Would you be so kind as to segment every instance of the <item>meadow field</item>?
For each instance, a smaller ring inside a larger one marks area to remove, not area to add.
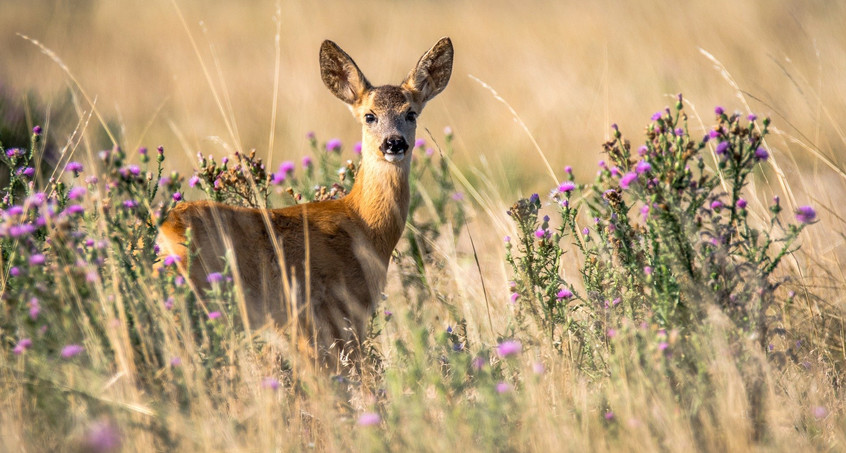
[[[459,448],[469,451],[838,451],[846,449],[843,372],[846,365],[844,216],[838,206],[846,200],[846,2],[728,1],[678,3],[447,1],[292,2],[5,0],[0,5],[0,220],[0,451],[442,451]],[[316,187],[350,189],[361,128],[321,82],[317,52],[324,38],[339,43],[375,84],[399,83],[425,50],[445,35],[456,46],[452,80],[419,119],[411,215],[389,270],[387,287],[362,344],[364,356],[360,368],[320,372],[292,350],[287,332],[247,325],[239,314],[240,288],[227,277],[199,296],[155,253],[155,232],[169,209],[185,200],[216,199],[235,204],[280,206],[324,196]]]

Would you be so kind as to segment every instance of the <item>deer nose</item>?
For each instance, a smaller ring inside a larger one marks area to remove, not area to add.
[[[396,154],[405,152],[409,147],[404,137],[400,136],[393,136],[386,138],[380,147],[381,151],[386,154]]]

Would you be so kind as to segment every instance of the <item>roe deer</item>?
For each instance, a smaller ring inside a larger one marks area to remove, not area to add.
[[[385,285],[390,257],[402,234],[408,213],[410,195],[409,176],[417,117],[427,102],[446,88],[452,72],[453,48],[449,38],[443,38],[425,53],[400,85],[372,86],[349,55],[331,41],[322,42],[319,60],[323,82],[334,95],[349,105],[354,116],[362,125],[362,159],[354,185],[348,195],[340,199],[303,204],[272,210],[242,208],[206,201],[182,203],[173,208],[160,229],[159,244],[164,254],[177,254],[182,272],[189,260],[186,239],[190,235],[190,247],[196,259],[190,267],[189,278],[196,287],[205,287],[208,273],[222,271],[227,256],[244,291],[250,324],[260,325],[271,319],[280,325],[295,324],[319,351],[323,359],[335,364],[341,350],[350,345],[346,353],[355,352],[355,336],[361,336]]]

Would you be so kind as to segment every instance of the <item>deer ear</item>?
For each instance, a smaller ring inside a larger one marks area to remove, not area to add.
[[[417,101],[424,104],[445,89],[451,75],[453,60],[453,47],[451,41],[448,37],[444,37],[422,56],[415,67],[408,75],[401,86],[407,90],[413,93]]]
[[[327,88],[337,97],[346,103],[351,105],[355,103],[371,86],[356,64],[349,55],[342,50],[339,46],[330,40],[325,40],[321,46],[319,59],[322,79]]]

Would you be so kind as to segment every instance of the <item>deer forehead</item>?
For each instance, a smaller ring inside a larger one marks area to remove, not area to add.
[[[414,107],[413,99],[411,93],[399,87],[390,85],[372,88],[359,102],[358,109],[362,114],[372,112],[378,114],[393,114],[398,115],[403,114],[410,109]]]

